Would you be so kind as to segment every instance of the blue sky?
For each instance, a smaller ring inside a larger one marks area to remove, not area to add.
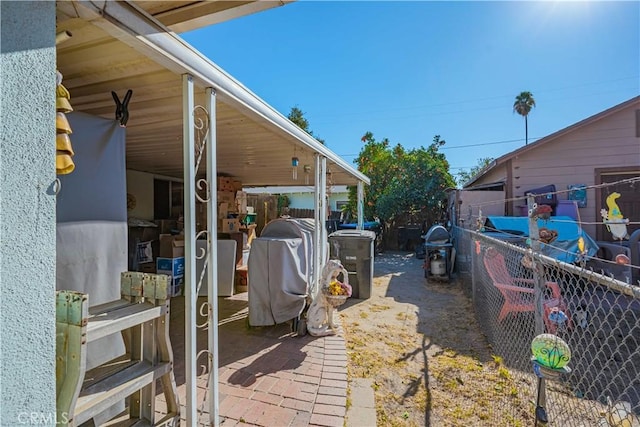
[[[180,35],[285,116],[294,105],[303,111],[315,135],[323,139],[330,149],[351,163],[362,147],[360,138],[370,130],[378,140],[385,138],[409,148],[429,145],[435,134],[447,141],[443,149],[454,173],[475,166],[480,158],[501,156],[525,144],[524,119],[511,110],[516,95],[524,90],[532,92],[537,105],[529,115],[529,143],[640,94],[640,2],[523,2],[339,1],[301,1]]]

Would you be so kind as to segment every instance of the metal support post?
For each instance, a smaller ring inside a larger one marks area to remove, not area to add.
[[[362,181],[358,181],[357,184],[357,230],[363,230],[364,226],[364,184]]]
[[[207,207],[208,253],[207,283],[208,307],[208,354],[210,370],[209,377],[209,419],[212,426],[219,426],[219,409],[218,376],[219,356],[218,333],[218,311],[217,236],[217,151],[216,114],[216,91],[212,88],[206,88],[206,108],[209,114],[209,132],[207,136],[207,159],[207,185],[209,190]]]
[[[320,204],[319,209],[320,216],[319,231],[319,239],[320,269],[324,266],[328,259],[327,249],[327,236],[326,223],[328,218],[327,213],[328,200],[327,199],[327,158],[323,156],[321,157],[320,190],[320,195],[319,200]],[[318,269],[318,278],[321,272]]]
[[[314,156],[315,165],[314,169],[315,173],[314,180],[314,218],[315,222],[314,227],[314,246],[313,269],[314,275],[312,291],[312,298],[315,299],[319,290],[319,281],[321,265],[320,256],[319,237],[320,209],[320,203],[321,193],[320,189],[321,185],[321,165],[320,156],[317,152]]]
[[[196,406],[196,357],[197,353],[196,342],[196,302],[197,297],[196,286],[196,266],[195,257],[196,251],[195,196],[195,149],[194,126],[194,85],[192,76],[186,74],[182,75],[183,86],[183,130],[184,202],[185,268],[184,284],[185,324],[185,362],[186,370],[185,375],[186,397],[186,425],[193,426],[197,424]]]
[[[476,308],[477,300],[476,296],[477,292],[477,278],[478,274],[476,269],[478,264],[477,257],[479,261],[479,255],[475,249],[480,247],[480,241],[472,238],[468,240],[469,242],[468,248],[467,248],[471,263],[470,269],[471,273],[472,287],[472,300],[474,308]],[[425,254],[425,257],[428,257],[428,254]],[[462,243],[462,239],[458,242]]]
[[[320,272],[327,258],[327,245],[326,222],[327,218],[326,207],[326,201],[327,193],[326,188],[327,182],[326,175],[327,169],[326,162],[326,158],[316,153],[315,156],[315,189],[314,193],[315,197],[314,205],[315,211],[314,244],[314,277],[313,298],[315,298],[319,289]]]

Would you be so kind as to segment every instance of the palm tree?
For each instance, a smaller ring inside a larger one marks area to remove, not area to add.
[[[515,99],[513,106],[513,111],[524,117],[525,121],[525,145],[529,144],[528,143],[528,123],[527,119],[528,115],[532,108],[536,106],[535,100],[531,92],[525,91],[519,94]]]

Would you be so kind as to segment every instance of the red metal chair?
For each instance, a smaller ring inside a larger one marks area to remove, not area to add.
[[[504,302],[498,316],[498,321],[501,322],[511,313],[527,312],[535,312],[534,280],[530,279],[512,277],[507,268],[504,256],[494,248],[490,247],[485,252],[483,259],[484,266],[494,285],[500,292],[504,298]],[[553,333],[556,331],[556,325],[549,320],[549,315],[554,308],[557,308],[565,313],[569,319],[567,324],[570,325],[570,318],[561,294],[558,284],[554,282],[545,282],[546,287],[549,292],[545,292],[545,297],[543,301],[544,321],[547,331]]]

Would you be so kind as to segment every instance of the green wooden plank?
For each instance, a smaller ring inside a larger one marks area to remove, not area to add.
[[[74,292],[71,296],[69,303],[68,319],[68,323],[71,325],[81,326],[86,325],[88,314],[88,295],[77,292]]]
[[[69,325],[64,322],[56,322],[56,389],[57,395],[59,395],[63,385],[66,376],[67,364],[66,351],[68,344]]]
[[[81,326],[86,318],[86,313],[88,305],[88,296],[80,292],[64,290],[56,292],[56,321],[74,325]]]
[[[86,294],[72,291],[59,291],[56,296],[56,395],[57,419],[59,423],[69,420],[74,411],[76,401],[81,388],[86,366],[86,327],[88,315],[88,298]]]
[[[126,271],[121,273],[121,280],[120,289],[121,295],[125,296],[129,296],[131,293],[131,283],[132,279],[131,276],[132,272],[131,272]]]
[[[140,297],[142,296],[143,282],[145,273],[137,272],[132,272],[129,271],[121,273],[121,295],[125,296]]]
[[[56,291],[56,321],[62,323],[67,324],[68,320],[68,315],[67,317],[68,309],[68,302],[69,296],[68,291]]]
[[[132,278],[131,284],[130,295],[134,297],[143,297],[143,284],[147,274],[138,272],[133,272],[131,276]]]
[[[168,297],[169,288],[170,284],[170,276],[162,274],[147,274],[147,277],[144,283],[144,297],[149,299],[158,300],[166,300]]]

